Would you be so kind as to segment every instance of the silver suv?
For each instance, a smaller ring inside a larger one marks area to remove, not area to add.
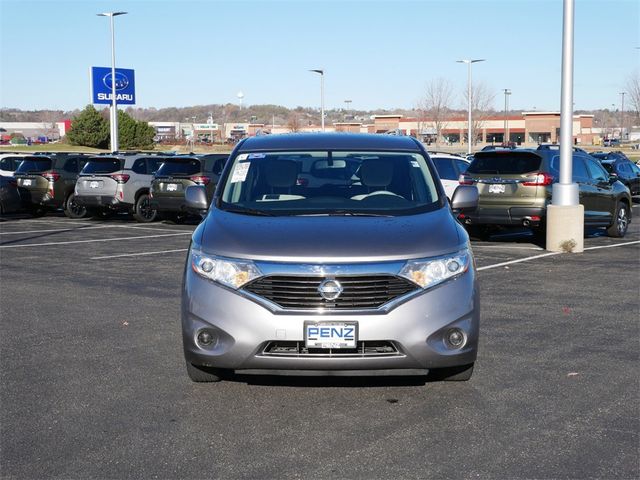
[[[182,297],[182,332],[187,371],[193,381],[217,381],[227,371],[249,374],[336,375],[427,375],[437,379],[469,380],[477,354],[480,315],[479,292],[469,237],[455,215],[475,208],[479,197],[475,187],[459,186],[449,203],[429,156],[420,143],[411,137],[384,135],[296,134],[253,137],[240,142],[227,162],[206,218],[193,234],[185,270]],[[204,186],[188,186],[184,194],[189,208],[206,211],[208,200]],[[316,177],[304,183],[298,181],[310,157],[315,167],[307,173]]]
[[[75,197],[77,202],[86,207],[90,215],[97,216],[103,216],[116,211],[130,211],[138,222],[150,222],[156,219],[157,211],[150,206],[149,199],[149,189],[155,173],[166,157],[147,154],[135,154],[133,155],[108,155],[91,157],[81,172],[75,187]]]

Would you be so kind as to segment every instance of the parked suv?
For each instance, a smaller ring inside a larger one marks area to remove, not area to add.
[[[24,157],[14,173],[22,200],[25,208],[35,215],[43,214],[48,210],[62,208],[66,216],[73,218],[83,218],[86,214],[86,209],[76,202],[74,191],[75,184],[80,170],[84,167],[87,157],[83,155],[73,154],[51,154],[49,155],[34,155]]]
[[[163,218],[176,218],[187,213],[186,204],[184,195],[187,187],[193,185],[201,185],[205,187],[208,199],[211,199],[221,172],[229,156],[228,154],[211,154],[207,155],[193,155],[168,157],[156,173],[151,185],[151,206],[156,208]]]
[[[559,180],[560,152],[558,148],[549,148],[545,146],[536,150],[523,149],[507,151],[478,152],[467,170],[459,179],[462,185],[475,185],[478,189],[480,197],[478,209],[461,218],[465,224],[475,230],[489,226],[521,226],[530,227],[542,237],[545,225],[546,207],[551,201],[553,183]],[[579,185],[579,199],[585,210],[584,226],[607,227],[610,236],[621,237],[625,235],[631,216],[631,197],[628,189],[614,177],[610,176],[595,159],[580,149],[574,149],[572,159],[573,180]]]
[[[477,189],[460,185],[449,203],[425,148],[413,137],[388,135],[295,134],[252,137],[240,142],[228,160],[206,218],[194,232],[184,272],[182,299],[182,334],[187,371],[193,382],[218,381],[225,372],[253,374],[333,375],[424,375],[447,380],[468,380],[472,374],[478,346],[480,306],[476,272],[467,234],[453,213],[476,207]],[[353,181],[337,183],[298,183],[299,175],[310,157],[316,160],[321,171],[331,168],[335,177]],[[186,187],[186,203],[195,210],[206,210],[209,204],[204,185]]]
[[[471,161],[457,155],[440,152],[431,152],[430,150],[429,155],[434,163],[439,176],[444,188],[447,197],[451,199],[453,194],[459,183],[459,178],[467,169]]]
[[[0,154],[0,175],[5,176],[12,176],[17,168],[25,157],[30,156],[27,154],[14,154]]]
[[[626,157],[623,153],[619,152],[603,153],[599,152],[590,154],[598,160],[608,173],[617,175],[619,180],[628,187],[632,195],[640,195],[640,168],[634,163]]]
[[[150,206],[149,197],[150,186],[154,175],[166,157],[147,154],[135,154],[133,155],[111,155],[90,157],[83,169],[77,181],[75,190],[77,202],[86,207],[91,215],[102,216],[112,212],[123,211],[130,211],[138,222],[150,222],[156,219],[156,210]]]

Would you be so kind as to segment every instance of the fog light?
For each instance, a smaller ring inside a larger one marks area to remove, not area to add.
[[[448,331],[446,335],[446,341],[450,347],[458,349],[463,347],[466,342],[466,337],[463,331],[457,328],[453,328]]]
[[[209,332],[207,331],[202,331],[198,333],[197,339],[199,344],[203,346],[210,346],[215,340],[214,336]]]

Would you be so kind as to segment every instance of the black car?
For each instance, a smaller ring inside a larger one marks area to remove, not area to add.
[[[617,175],[619,181],[620,181],[628,187],[632,195],[640,195],[640,169],[637,165],[630,161],[616,159],[618,160],[601,160],[600,163],[609,173]]]
[[[17,186],[16,180],[12,177],[0,175],[0,215],[15,212],[21,210],[21,200]]]

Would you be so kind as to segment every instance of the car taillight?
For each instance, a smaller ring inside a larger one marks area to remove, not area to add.
[[[202,185],[208,185],[210,182],[210,177],[206,176],[191,176],[190,179],[191,180],[197,184]]]
[[[115,175],[111,175],[111,176],[117,183],[122,184],[126,183],[129,179],[131,177],[127,174],[113,174]]]
[[[537,173],[533,180],[524,182],[523,183],[524,186],[547,186],[553,184],[554,177],[550,174],[545,172]]]
[[[42,174],[42,176],[50,182],[54,182],[58,180],[60,178],[60,174],[53,172],[47,172]]]
[[[307,178],[301,177],[303,178],[297,178],[296,183],[296,185],[301,186],[308,186],[309,181]]]
[[[473,178],[468,175],[463,173],[464,174],[460,174],[459,179],[459,181],[458,179],[460,185],[473,185]]]

